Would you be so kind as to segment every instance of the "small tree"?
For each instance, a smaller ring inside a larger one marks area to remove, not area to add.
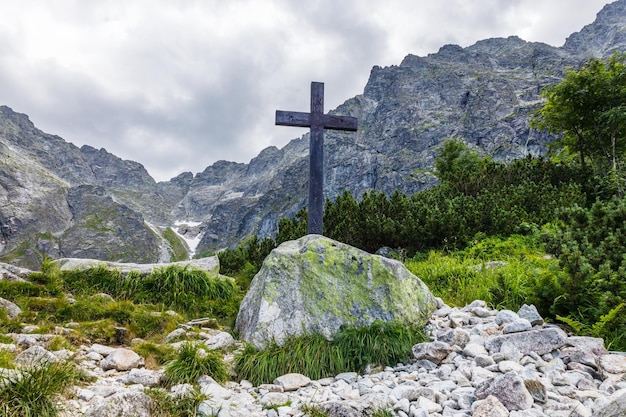
[[[445,184],[447,184],[454,189],[467,195],[475,195],[483,186],[482,182],[485,170],[492,161],[490,156],[482,156],[477,152],[469,148],[466,144],[455,139],[449,139],[444,144],[444,146],[439,155],[435,160],[435,168],[439,179]]]
[[[596,167],[608,167],[613,170],[618,169],[618,164],[626,149],[626,54],[614,54],[609,60],[591,59],[579,70],[568,70],[563,80],[559,83],[543,90],[541,94],[546,100],[544,105],[531,120],[531,127],[563,135],[553,143],[557,149],[563,149],[567,153],[578,156],[581,166],[585,167],[587,159],[591,160]]]

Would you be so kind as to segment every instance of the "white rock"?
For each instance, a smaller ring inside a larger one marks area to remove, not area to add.
[[[36,345],[30,347],[24,351],[18,354],[15,359],[15,363],[22,366],[31,366],[49,362],[59,362],[59,359],[53,354],[42,347]]]
[[[476,343],[468,343],[463,349],[462,353],[470,357],[476,357],[480,355],[482,355],[487,356],[488,354],[487,350],[485,349],[484,345],[483,345]]]
[[[17,351],[17,347],[15,344],[9,343],[0,343],[0,351],[5,351],[10,353],[14,353]]]
[[[201,382],[200,387],[201,393],[212,399],[216,399],[225,400],[229,399],[233,393],[231,391],[223,387],[217,383],[210,383],[202,384]]]
[[[531,305],[523,304],[517,314],[522,318],[526,319],[530,322],[532,326],[538,325],[542,325],[544,322],[543,318],[539,314],[535,306]]]
[[[131,350],[123,348],[119,348],[110,353],[101,363],[101,368],[104,370],[114,369],[120,371],[129,370],[143,365],[144,361],[138,354]]]
[[[260,404],[265,407],[269,407],[282,405],[286,404],[289,400],[289,396],[287,394],[283,393],[274,392],[270,392],[260,398]]]
[[[605,372],[612,374],[621,374],[626,373],[626,356],[621,355],[617,354],[607,354],[599,357],[598,364],[601,369]]]
[[[231,334],[226,332],[220,332],[215,335],[211,337],[207,340],[203,342],[209,350],[216,350],[229,348],[235,344],[235,340]]]
[[[3,309],[5,312],[7,317],[11,319],[15,318],[21,314],[22,310],[17,305],[10,301],[3,298],[0,298],[0,309]]]
[[[133,368],[123,379],[122,377],[122,382],[126,384],[140,384],[144,386],[151,387],[158,386],[164,378],[164,375],[162,371],[143,369]]]
[[[503,334],[516,333],[520,332],[524,332],[532,329],[532,326],[529,320],[523,318],[519,318],[510,323],[504,325],[502,330]]]
[[[185,336],[187,332],[185,329],[181,328],[177,328],[165,336],[164,340],[169,343],[170,342],[176,339],[180,338],[185,337]]]
[[[495,323],[500,326],[504,324],[511,323],[519,319],[519,318],[518,314],[510,310],[502,310],[500,311],[499,311],[495,319]]]
[[[112,353],[116,349],[111,347],[99,344],[94,344],[90,347],[89,352],[94,352],[99,354],[103,357],[105,357]]]
[[[438,413],[442,411],[443,407],[439,404],[425,397],[420,397],[417,401],[418,407],[425,410],[430,414],[434,413]]]
[[[509,410],[501,402],[498,398],[492,395],[490,395],[482,400],[476,402],[473,406],[473,410],[472,417],[509,417]]]
[[[153,406],[153,402],[151,398],[144,393],[137,391],[125,390],[125,391],[115,394],[110,397],[103,399],[85,413],[85,417],[103,417],[122,416],[145,417],[150,417]]]
[[[289,374],[283,375],[277,378],[273,382],[274,384],[282,387],[284,391],[294,391],[305,386],[309,385],[311,381],[310,378],[298,373],[291,373]]]

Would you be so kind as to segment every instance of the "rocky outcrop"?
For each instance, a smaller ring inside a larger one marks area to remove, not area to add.
[[[559,82],[568,66],[576,68],[591,57],[604,57],[626,49],[626,0],[619,0],[604,6],[593,23],[572,34],[561,48],[514,37],[487,39],[465,48],[455,45],[445,45],[436,53],[421,57],[408,54],[399,65],[373,68],[362,95],[349,99],[332,112],[358,117],[358,132],[328,131],[325,135],[325,194],[332,199],[348,189],[357,199],[368,190],[413,193],[435,184],[433,162],[444,140],[454,137],[500,160],[543,154],[552,136],[531,130],[528,124],[529,113],[540,106],[539,93],[543,87]],[[2,105],[0,109],[0,260],[34,268],[38,265],[42,252],[51,256],[84,256],[60,252],[61,247],[77,250],[94,233],[75,230],[85,226],[73,218],[68,198],[81,186],[102,187],[115,203],[159,229],[175,225],[176,220],[199,224],[196,253],[213,252],[236,244],[252,233],[264,238],[276,233],[279,218],[293,216],[306,202],[308,162],[308,134],[294,140],[281,149],[269,146],[247,164],[219,161],[197,174],[185,173],[167,182],[156,183],[139,163],[120,159],[104,150],[85,146],[80,148],[36,129],[27,117]],[[113,228],[118,238],[106,237],[90,245],[100,247],[88,254],[108,260],[123,259],[139,261],[131,251],[121,256],[117,247],[106,248],[102,245],[117,245],[127,224],[122,223]],[[168,258],[163,246],[151,240],[141,251],[144,260]]]
[[[64,257],[91,258],[113,260],[119,262],[135,262],[144,263],[157,262],[159,258],[159,245],[160,241],[153,231],[146,224],[142,215],[126,206],[118,203],[108,194],[103,186],[83,185],[69,189],[67,199],[72,215],[72,225],[63,232],[59,240],[58,255]]]
[[[113,260],[155,261],[159,259],[161,242],[144,220],[161,220],[166,205],[156,191],[156,184],[139,163],[119,159],[105,151],[84,146],[80,149],[59,137],[47,134],[35,128],[26,115],[16,113],[6,106],[0,107],[0,259],[35,269],[40,265],[42,253],[52,257],[71,256],[85,256]]]
[[[401,322],[408,326],[422,326],[435,308],[435,299],[423,282],[407,270],[401,262],[368,253],[318,235],[309,235],[300,239],[283,243],[266,258],[260,271],[254,278],[249,290],[241,304],[236,324],[241,339],[259,348],[266,346],[271,340],[281,344],[286,338],[303,334],[320,334],[329,339],[344,325],[359,327],[371,325],[376,320]]]
[[[615,1],[604,6],[598,14],[594,23],[586,26],[580,31],[570,35],[567,39],[563,49],[586,57],[609,56],[614,52],[624,52],[626,49],[626,32],[624,29],[624,17],[626,14],[626,2],[622,1]]]
[[[56,261],[62,271],[83,270],[90,268],[104,267],[118,271],[123,275],[125,275],[132,271],[141,274],[151,274],[155,269],[162,268],[167,265],[160,263],[145,264],[123,263],[103,261],[95,259],[73,258],[61,258]],[[207,272],[210,277],[217,277],[219,274],[219,260],[217,256],[203,258],[177,262],[168,263],[167,266],[178,266],[184,268],[188,267],[194,269],[199,269]]]

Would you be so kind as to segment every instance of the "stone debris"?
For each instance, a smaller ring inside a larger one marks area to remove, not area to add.
[[[398,417],[557,417],[626,416],[626,355],[606,351],[602,339],[568,335],[558,327],[544,323],[532,306],[522,307],[519,312],[490,310],[481,300],[462,308],[452,308],[437,300],[438,307],[426,326],[432,341],[414,345],[415,358],[407,363],[373,371],[364,375],[348,372],[316,381],[296,373],[280,376],[271,383],[255,387],[249,381],[229,382],[222,386],[206,375],[198,380],[199,391],[208,397],[197,409],[197,416],[264,417],[305,417],[302,406],[316,406],[330,416],[366,416],[377,410],[386,409]],[[97,417],[116,416],[150,416],[154,403],[143,391],[159,386],[163,379],[163,371],[144,369],[143,359],[130,350],[94,344],[82,347],[71,357],[94,381],[75,389],[70,399],[66,400],[64,417],[85,416]],[[21,351],[21,356],[68,357],[64,352],[45,352],[46,338],[23,339],[18,335],[12,335],[16,343],[2,348]],[[188,383],[169,388],[174,398],[187,395],[194,389]],[[516,327],[519,331],[504,333],[504,329],[521,320],[535,324],[529,329],[525,326]],[[219,331],[205,333],[204,344],[216,337],[227,339]],[[194,332],[178,333],[176,339],[190,337]]]

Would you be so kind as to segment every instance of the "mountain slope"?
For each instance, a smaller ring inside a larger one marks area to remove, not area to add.
[[[306,203],[308,173],[308,133],[280,149],[268,147],[247,164],[219,161],[197,174],[184,173],[169,181],[156,183],[139,163],[122,160],[102,149],[85,146],[80,148],[36,129],[27,117],[0,106],[0,260],[34,267],[44,253],[50,256],[84,256],[113,260],[152,261],[168,259],[168,249],[160,234],[166,227],[184,223],[180,230],[188,241],[199,241],[197,252],[213,251],[235,244],[247,235],[272,236],[281,217],[291,216]],[[529,113],[540,106],[539,93],[545,86],[560,82],[567,67],[578,67],[591,57],[605,57],[626,49],[626,0],[621,0],[603,7],[594,22],[568,38],[563,48],[523,40],[517,37],[486,39],[466,48],[448,44],[426,58],[408,54],[398,66],[373,68],[363,93],[342,103],[334,112],[359,118],[358,132],[325,132],[325,195],[332,199],[347,189],[358,197],[368,190],[413,193],[436,183],[432,164],[444,140],[454,137],[502,161],[542,153],[552,137],[528,128]]]

